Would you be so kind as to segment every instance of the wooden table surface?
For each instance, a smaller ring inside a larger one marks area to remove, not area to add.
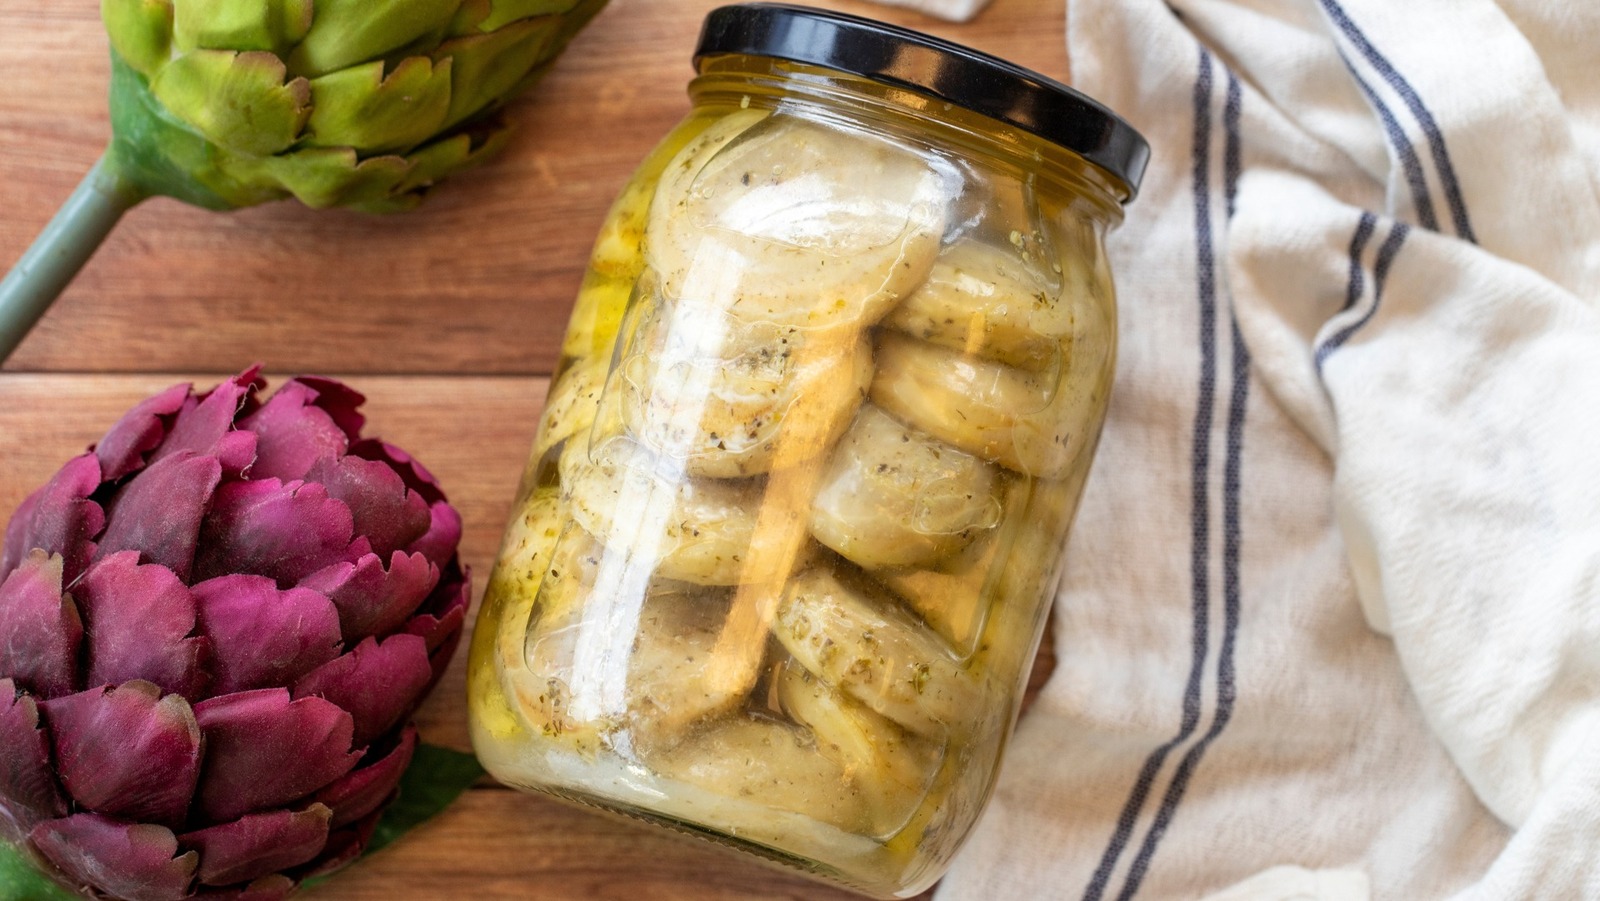
[[[537,90],[512,108],[519,133],[497,161],[443,184],[418,211],[393,217],[307,210],[291,202],[217,215],[159,198],[134,209],[0,373],[0,521],[67,459],[96,439],[129,404],[179,380],[204,385],[260,361],[275,386],[289,375],[312,372],[341,376],[368,395],[369,429],[413,452],[437,474],[465,519],[462,555],[475,571],[475,603],[487,575],[591,241],[608,204],[638,161],[685,111],[689,58],[702,17],[718,0],[613,0]],[[314,894],[329,901],[449,899],[842,899],[849,896],[711,848],[498,787],[486,780],[445,813]],[[110,133],[104,93],[109,63],[96,0],[0,3],[0,218],[0,269],[9,268],[100,153]],[[954,26],[908,11],[847,0],[817,4],[906,24],[999,54],[1058,78],[1067,78],[1062,0],[998,0],[972,23]],[[419,716],[424,740],[465,750],[464,651]]]

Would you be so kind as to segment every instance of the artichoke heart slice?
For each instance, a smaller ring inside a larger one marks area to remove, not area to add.
[[[819,753],[839,764],[865,798],[873,836],[889,836],[907,821],[925,796],[942,760],[941,749],[911,737],[898,726],[818,680],[791,659],[781,666],[776,681],[781,707],[790,718],[811,731]]]
[[[656,452],[682,461],[689,473],[716,478],[741,478],[810,462],[825,453],[845,430],[870,385],[873,371],[870,341],[853,331],[811,332],[778,322],[744,326],[710,311],[658,298],[639,328],[639,339],[621,362],[622,414],[629,430]]]
[[[964,355],[958,351],[888,331],[880,337],[877,348],[877,368],[870,395],[873,401],[898,419],[970,453],[995,462],[1015,472],[1042,478],[1061,478],[1091,441],[1097,406],[1105,401],[1099,393],[1107,380],[1098,372],[1091,376],[1077,368],[1110,366],[1110,352],[1073,360],[1051,371],[1038,373]]]
[[[607,377],[608,361],[601,356],[589,356],[576,360],[559,373],[548,392],[538,426],[533,455],[536,459],[563,442],[583,434],[593,425]]]
[[[1049,278],[1033,260],[1025,259],[1018,248],[969,239],[957,242],[942,253],[925,283],[903,300],[883,321],[886,326],[932,343],[1009,365],[1036,371],[1051,367],[1062,352],[1062,342],[1069,341],[1074,327],[1076,298],[1063,296],[1060,277]]]
[[[618,560],[579,528],[567,529],[544,580],[524,637],[519,697],[528,718],[548,736],[572,735],[583,750],[592,742],[618,747],[623,730],[634,748],[662,748],[676,743],[697,723],[729,711],[747,699],[750,686],[720,686],[702,678],[714,655],[715,641],[728,610],[726,593],[655,578],[640,584],[625,576],[615,579]]]
[[[825,562],[794,577],[778,606],[772,632],[787,651],[814,676],[917,735],[941,740],[984,715],[987,697],[981,677],[963,668],[952,652],[937,635],[897,606],[895,601],[853,579],[847,580]]]
[[[666,169],[646,226],[646,255],[669,298],[718,310],[739,321],[824,329],[871,326],[928,276],[945,231],[954,175],[938,162],[890,140],[791,115],[765,116],[751,109],[729,117],[686,148]]]
[[[923,432],[903,426],[875,405],[864,405],[828,459],[812,509],[811,532],[818,541],[865,568],[932,563],[965,547],[999,523],[998,470],[993,464],[951,446]]]
[[[709,809],[704,812],[705,820],[767,842],[782,841],[793,830],[785,815],[797,814],[850,833],[863,833],[872,827],[866,796],[842,766],[817,750],[808,733],[791,725],[748,716],[739,716],[714,724],[696,736],[664,752],[646,755],[645,762],[663,777],[692,785],[732,801],[722,810]]]
[[[756,524],[753,501],[759,497],[758,486],[741,482],[687,477],[670,462],[657,457],[627,437],[615,437],[590,450],[580,438],[569,444],[561,456],[561,481],[574,521],[600,542],[628,549],[642,564],[651,563],[660,577],[706,585],[735,585],[744,581],[772,577],[759,562],[760,548],[751,556]]]

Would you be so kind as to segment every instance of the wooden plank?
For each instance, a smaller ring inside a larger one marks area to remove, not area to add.
[[[520,133],[500,159],[441,188],[415,213],[390,217],[311,211],[287,202],[220,216],[159,199],[133,210],[10,363],[12,370],[103,371],[226,371],[259,359],[277,371],[548,374],[592,238],[606,208],[634,166],[685,111],[689,58],[701,20],[720,0],[614,0],[533,95],[512,105]],[[0,4],[0,161],[0,268],[14,261],[100,153],[109,131],[104,95],[107,44],[98,21],[98,0]],[[904,10],[851,0],[819,4],[900,22],[995,52],[1059,78],[1066,74],[1061,0],[998,0],[973,23],[953,26]]]
[[[545,798],[501,789],[474,789],[452,807],[390,847],[346,870],[313,894],[318,901],[393,901],[401,898],[434,901],[683,901],[845,901],[860,898],[696,840],[597,814]]]

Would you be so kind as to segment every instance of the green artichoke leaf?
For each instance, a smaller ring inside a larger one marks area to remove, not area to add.
[[[543,17],[515,22],[491,33],[455,38],[445,42],[433,55],[436,60],[453,59],[453,86],[450,109],[445,124],[447,128],[463,121],[506,98],[532,69],[546,58],[545,49],[561,33],[562,23],[558,17]]]
[[[429,34],[442,31],[455,17],[460,0],[316,0],[312,26],[305,38],[288,56],[288,66],[297,74],[321,76],[342,68],[380,58]]]
[[[166,108],[217,144],[240,153],[261,156],[282,152],[296,142],[310,114],[310,84],[301,77],[286,82],[286,67],[274,54],[258,51],[237,52],[199,49],[180,56],[160,71],[151,82],[151,92]]]
[[[206,137],[166,111],[151,93],[147,81],[113,50],[110,92],[110,103],[113,138],[107,159],[121,175],[146,195],[172,197],[206,209],[227,210],[287,197],[287,192],[273,185],[238,178],[227,170],[237,159],[211,143]]]
[[[179,51],[185,53],[195,49],[252,50],[282,53],[305,39],[312,23],[312,0],[267,0],[263,2],[240,3],[235,0],[184,0],[177,9],[173,41]]]
[[[495,118],[485,122],[477,123],[470,133],[463,132],[431,143],[407,155],[413,169],[397,188],[400,193],[411,194],[425,189],[447,176],[469,169],[497,153],[509,139],[511,130]]]
[[[254,162],[261,175],[280,183],[307,207],[317,208],[348,205],[365,205],[385,199],[394,194],[413,165],[404,158],[391,154],[361,160],[352,148],[312,148],[260,159]]]
[[[334,72],[311,80],[312,106],[307,143],[312,146],[326,147],[349,146],[368,153],[413,147],[438,132],[450,107],[452,63],[448,58],[436,64],[426,57],[408,57],[385,78],[383,60]]]
[[[0,901],[83,901],[82,897],[62,888],[46,877],[30,862],[23,852],[10,842],[0,839]]]
[[[476,24],[477,29],[482,32],[489,32],[497,30],[512,22],[523,19],[551,15],[559,15],[567,13],[577,4],[578,0],[491,0],[491,10],[486,18]]]
[[[174,13],[171,0],[102,0],[101,14],[113,48],[131,67],[149,77],[170,59]]]

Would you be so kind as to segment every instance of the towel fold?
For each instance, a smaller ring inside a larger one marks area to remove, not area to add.
[[[1020,727],[990,810],[938,893],[939,901],[1041,898],[1113,899],[1600,898],[1600,307],[1600,78],[1594,77],[1600,6],[1580,0],[1070,0],[1067,41],[1076,85],[1127,117],[1152,141],[1153,165],[1110,250],[1119,290],[1121,354],[1108,424],[1066,557],[1056,619],[1058,670]]]

